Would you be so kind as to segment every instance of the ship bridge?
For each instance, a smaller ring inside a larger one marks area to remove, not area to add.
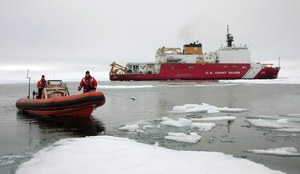
[[[248,49],[247,45],[244,45],[236,46],[233,44],[234,38],[229,32],[229,29],[227,25],[227,32],[226,36],[227,38],[226,43],[227,41],[227,45],[226,47],[222,47],[215,51],[207,53],[205,53],[203,57],[206,62],[226,63],[251,63],[250,51]]]

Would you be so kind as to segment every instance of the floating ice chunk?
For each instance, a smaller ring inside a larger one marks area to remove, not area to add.
[[[214,106],[204,103],[200,104],[188,104],[181,106],[174,106],[172,111],[170,112],[175,113],[183,114],[190,113],[207,113],[212,114],[210,113],[228,112],[241,112],[249,110],[250,109],[238,108],[231,108],[225,107],[219,108],[215,106]]]
[[[124,126],[119,127],[119,130],[123,130],[131,132],[144,132],[144,130],[151,128],[155,128],[155,126],[150,124],[150,123],[144,120],[140,120],[135,122],[134,123],[128,124]]]
[[[284,126],[278,124],[278,122],[272,120],[258,119],[248,119],[249,122],[255,126],[260,127],[264,127],[279,128]]]
[[[276,131],[285,132],[300,132],[300,128],[280,128],[275,130],[278,130]]]
[[[190,135],[189,135],[182,133],[175,133],[171,132],[167,134],[169,135],[164,137],[166,138],[164,139],[172,140],[180,142],[192,143],[196,143],[196,142],[200,141],[201,137],[201,136],[196,133],[190,133]]]
[[[289,121],[291,121],[300,122],[300,114],[288,114],[286,115],[281,115],[277,117],[281,118],[285,118]]]
[[[181,106],[174,106],[172,112],[175,113],[201,113],[206,112],[210,109],[214,109],[217,108],[204,103],[200,105],[196,104],[188,104]]]
[[[182,124],[178,121],[174,120],[169,119],[171,120],[166,120],[161,122],[161,124],[166,125],[177,127],[183,127],[183,125],[180,125]]]
[[[177,113],[182,113],[197,112],[207,112],[207,109],[203,107],[200,106],[202,105],[192,104],[185,104],[187,105],[179,106],[174,106],[172,112]]]
[[[178,121],[165,117],[163,117],[163,120],[165,120],[160,123],[162,124],[172,126],[178,127],[191,126],[192,126],[193,122],[192,124],[192,121],[184,118],[179,118],[179,120]]]
[[[300,117],[300,113],[296,113],[292,114],[288,114],[285,116],[292,117]]]
[[[178,120],[181,125],[184,126],[192,126],[193,122],[190,120],[183,118],[179,118],[179,120]]]
[[[255,126],[260,127],[278,128],[299,128],[300,125],[294,122],[291,122],[286,119],[271,120],[267,119],[248,119],[249,122]]]
[[[262,119],[277,120],[277,122],[300,122],[300,117],[294,114],[292,115],[258,115],[248,116],[245,118],[252,119]]]
[[[193,123],[192,125],[193,129],[194,127],[199,128],[200,131],[209,131],[213,129],[216,125],[215,123]]]
[[[119,127],[119,130],[125,130],[131,132],[135,132],[139,131],[139,125],[135,124],[129,124],[121,127]]]
[[[299,154],[297,150],[295,147],[284,147],[280,148],[272,148],[264,150],[260,149],[250,149],[245,151],[248,152],[260,154],[276,155],[283,156],[300,156],[300,152]]]
[[[210,108],[212,109],[207,109],[207,113],[210,114],[217,113],[221,112],[217,109],[214,109]]]
[[[288,123],[288,120],[286,119],[277,119],[279,120],[275,120],[279,123],[284,123],[284,124]]]
[[[258,164],[246,159],[236,158],[231,155],[215,152],[183,151],[173,150],[140,143],[129,139],[106,136],[93,136],[93,137],[62,139],[52,145],[41,150],[34,155],[32,159],[20,165],[17,170],[16,174],[77,174],[87,173],[92,174],[107,173],[111,174],[132,173],[152,174],[156,173],[165,174],[179,174],[183,173],[196,174],[200,173],[213,174],[223,173],[238,174],[251,174],[255,173],[272,174],[282,174],[283,172],[273,170],[268,168],[261,164]]]
[[[143,130],[145,130],[149,128],[155,128],[155,126],[147,124],[148,125],[143,125]]]
[[[236,119],[236,117],[234,116],[218,116],[216,117],[211,117],[197,118],[193,118],[190,120],[195,121],[223,121],[223,120],[227,121],[231,121]]]
[[[161,124],[166,125],[177,127],[186,127],[197,128],[201,131],[208,131],[212,129],[212,128],[216,126],[216,124],[214,123],[194,123],[190,120],[183,118],[179,118],[179,120],[178,121],[165,117],[163,117],[164,122],[163,120],[161,123]]]

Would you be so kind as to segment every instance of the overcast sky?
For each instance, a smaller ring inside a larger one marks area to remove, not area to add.
[[[247,44],[250,48],[253,61],[278,64],[278,57],[280,57],[282,69],[279,77],[293,75],[300,65],[299,57],[300,43],[300,0],[146,0],[25,0],[0,0],[0,73],[2,80],[9,80],[14,79],[19,80],[26,79],[26,72],[29,68],[33,80],[38,80],[43,73],[50,79],[79,79],[83,77],[86,70],[90,70],[93,75],[100,80],[104,78],[108,79],[109,65],[114,61],[124,65],[128,62],[153,62],[156,49],[163,46],[170,47],[180,47],[184,44],[198,40],[202,43],[204,52],[214,51],[225,44],[226,26],[230,25],[230,31],[235,38],[235,45]]]

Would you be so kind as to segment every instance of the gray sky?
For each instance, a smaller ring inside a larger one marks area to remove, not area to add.
[[[226,25],[230,25],[230,31],[235,38],[235,44],[247,44],[250,48],[253,61],[278,64],[277,60],[280,56],[282,69],[279,76],[291,76],[300,64],[299,58],[300,42],[300,1],[296,0],[156,0],[61,0],[0,0],[0,73],[2,80],[26,80],[26,70],[30,69],[33,80],[38,80],[43,73],[49,79],[53,78],[60,79],[79,79],[83,77],[86,70],[90,70],[97,79],[108,78],[109,65],[114,61],[124,65],[128,62],[153,62],[156,49],[163,46],[170,47],[180,47],[184,44],[198,40],[202,43],[204,52],[213,51],[225,44]]]

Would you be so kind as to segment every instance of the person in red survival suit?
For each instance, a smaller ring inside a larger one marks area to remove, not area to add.
[[[41,99],[42,96],[42,92],[46,85],[46,81],[47,82],[44,75],[42,75],[41,80],[39,80],[37,84],[38,92],[38,96],[36,97],[37,99]]]
[[[80,91],[83,86],[83,93],[88,92],[93,92],[91,91],[95,92],[97,87],[97,80],[93,77],[91,76],[89,71],[86,71],[85,77],[83,78],[82,79],[78,87],[78,91]]]

